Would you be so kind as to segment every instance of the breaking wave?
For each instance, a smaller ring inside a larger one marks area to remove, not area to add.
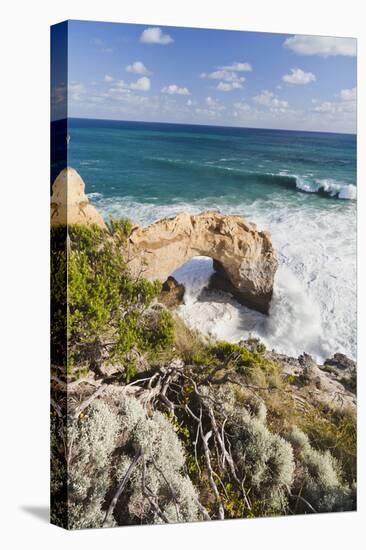
[[[225,179],[235,180],[248,184],[269,184],[283,187],[308,193],[318,193],[326,197],[343,199],[344,200],[357,200],[357,189],[356,185],[350,183],[337,181],[336,179],[328,178],[321,179],[308,176],[301,176],[297,174],[291,174],[284,170],[277,173],[252,171],[232,166],[221,165],[214,161],[199,162],[192,160],[157,157],[148,159],[151,163],[162,165],[165,169],[175,171],[184,169],[187,173],[192,172],[197,177],[225,173]],[[227,162],[238,159],[221,158],[220,161]]]
[[[309,181],[295,175],[296,181],[296,187],[302,191],[309,193],[317,193],[324,194],[328,196],[345,200],[357,200],[357,188],[355,185],[342,183],[330,178],[320,179],[316,179],[312,181]]]

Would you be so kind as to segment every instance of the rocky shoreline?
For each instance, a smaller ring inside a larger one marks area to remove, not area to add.
[[[356,362],[337,352],[320,366],[306,352],[295,358],[269,349],[256,337],[236,343],[210,339],[186,326],[174,310],[184,297],[184,287],[169,276],[179,264],[194,255],[209,253],[220,266],[216,272],[240,293],[246,304],[266,313],[278,261],[269,236],[239,218],[210,212],[195,216],[183,214],[142,229],[125,220],[111,220],[107,225],[84,194],[84,184],[76,172],[70,169],[55,181],[52,199],[52,263],[51,404],[52,522],[71,529],[114,526],[341,511],[356,510],[356,381]],[[72,199],[72,224],[68,217],[66,203]]]
[[[294,392],[298,388],[307,388],[311,394],[311,398],[330,405],[336,403],[341,406],[348,406],[356,409],[357,363],[342,353],[336,353],[331,357],[327,358],[322,364],[318,364],[310,355],[304,352],[299,357],[294,357],[276,352],[276,350],[266,351],[266,356],[280,365],[284,375],[291,377],[298,382],[294,385]],[[174,309],[183,303],[185,290],[184,285],[177,282],[171,275],[164,284],[158,300],[162,305],[174,311]],[[230,293],[230,288],[217,284],[218,274],[214,273],[209,283],[209,289],[219,289]],[[257,347],[252,344],[249,349],[255,352]],[[243,345],[248,346],[248,341],[243,341]]]

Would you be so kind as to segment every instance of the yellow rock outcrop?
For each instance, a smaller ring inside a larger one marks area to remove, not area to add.
[[[102,217],[95,207],[90,203],[88,198],[85,193],[85,184],[83,180],[76,170],[70,167],[65,167],[60,173],[55,180],[52,187],[51,208],[51,225],[66,224],[70,224],[97,225],[102,228],[106,229],[105,223]]]

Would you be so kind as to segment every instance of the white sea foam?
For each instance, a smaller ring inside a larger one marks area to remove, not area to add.
[[[296,179],[296,187],[301,190],[310,193],[316,193],[320,191],[326,193],[332,197],[336,197],[340,199],[353,200],[357,200],[357,189],[355,185],[343,183],[330,178],[310,180],[299,176],[294,176]],[[286,175],[281,173],[280,175]]]
[[[352,185],[347,185],[342,187],[339,192],[338,194],[338,198],[341,199],[356,200],[357,198],[357,188],[356,186],[351,184]]]
[[[207,199],[191,203],[177,202],[173,204],[139,203],[128,197],[119,200],[99,198],[94,202],[104,215],[128,216],[138,223],[147,224],[164,217],[170,217],[182,211],[195,213],[208,209],[216,208],[225,213],[239,214],[256,223],[259,228],[269,230],[279,257],[279,267],[275,279],[274,292],[269,315],[265,316],[242,306],[223,292],[203,292],[212,271],[212,261],[204,258],[196,258],[178,270],[174,276],[186,285],[185,303],[177,311],[192,326],[213,337],[237,341],[250,335],[256,335],[263,339],[267,346],[291,355],[297,355],[306,351],[321,361],[337,352],[342,352],[355,359],[356,353],[356,204],[350,200],[347,205],[335,202],[323,208],[308,204],[306,195],[298,195],[293,203],[285,203],[281,198],[271,199],[259,199],[249,204],[231,204],[225,199]]]

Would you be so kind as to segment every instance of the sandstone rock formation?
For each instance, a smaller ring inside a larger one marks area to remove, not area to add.
[[[51,225],[66,224],[79,224],[90,225],[95,224],[106,230],[106,226],[102,217],[94,206],[91,205],[85,193],[85,184],[77,171],[70,167],[65,167],[60,173],[55,180],[52,187],[53,193],[51,199]]]
[[[198,215],[180,214],[173,218],[161,220],[147,227],[134,227],[127,243],[125,251],[131,273],[137,276],[141,275],[150,280],[158,279],[164,284],[174,271],[195,256],[208,256],[214,260],[215,275],[211,278],[211,286],[225,290],[234,295],[242,304],[267,314],[272,294],[274,278],[277,267],[277,260],[270,236],[267,232],[258,231],[255,224],[247,222],[239,216],[226,216],[216,212],[206,212]],[[52,187],[53,191],[51,199],[51,224],[73,224],[96,225],[107,230],[105,222],[97,210],[89,201],[85,193],[85,184],[77,171],[67,166],[57,177]],[[181,299],[184,290],[177,287],[175,299]]]
[[[134,227],[127,243],[127,253],[130,270],[136,275],[141,275],[150,280],[158,279],[163,282],[179,267],[195,256],[207,256],[212,258],[217,273],[215,285],[231,292],[241,303],[264,313],[268,312],[272,294],[274,278],[277,267],[277,259],[269,233],[257,230],[255,224],[247,222],[239,216],[226,216],[216,212],[207,212],[196,215],[182,213],[173,218],[163,219],[147,227]]]

